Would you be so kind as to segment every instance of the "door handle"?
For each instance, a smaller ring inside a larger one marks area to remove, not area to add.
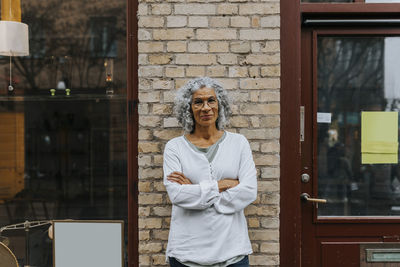
[[[309,194],[305,193],[302,193],[300,196],[301,199],[308,202],[321,203],[325,203],[328,201],[325,199],[311,198]]]

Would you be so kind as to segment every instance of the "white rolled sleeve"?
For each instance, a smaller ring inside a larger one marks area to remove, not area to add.
[[[171,143],[167,143],[164,152],[164,162],[163,166],[164,176],[164,185],[166,186],[167,192],[172,203],[173,204],[186,209],[195,209],[200,210],[208,208],[214,204],[218,200],[220,196],[217,181],[209,180],[205,180],[197,184],[187,184],[181,185],[177,183],[169,181],[166,177],[174,171],[182,172],[182,167],[177,152]]]
[[[256,170],[252,155],[252,152],[249,144],[246,139],[241,149],[239,172],[238,177],[239,181],[238,185],[221,193],[219,199],[214,203],[214,207],[217,212],[225,214],[232,214],[241,211],[255,200],[257,196],[257,185]]]

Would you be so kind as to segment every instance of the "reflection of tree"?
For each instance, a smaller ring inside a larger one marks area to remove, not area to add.
[[[383,57],[384,45],[383,38],[327,38],[323,37],[318,40],[318,89],[319,107],[323,110],[332,110],[337,109],[341,111],[353,111],[357,112],[364,107],[374,103],[380,103],[383,99]]]
[[[330,112],[332,115],[332,122],[338,122],[336,130],[339,132],[339,141],[349,147],[351,151],[359,145],[359,140],[360,126],[354,125],[355,121],[351,122],[347,121],[352,114],[358,114],[362,110],[371,110],[385,106],[384,100],[383,77],[384,38],[380,37],[371,38],[353,37],[322,37],[318,38],[317,60],[318,94],[318,108],[319,112]],[[320,145],[327,136],[328,129],[332,128],[334,124],[324,124],[319,126],[319,132],[318,137]],[[355,115],[356,120],[360,117]]]
[[[29,8],[23,8],[23,22],[29,24],[30,36],[30,57],[18,57],[14,58],[15,66],[16,68],[25,79],[31,89],[38,89],[37,78],[44,68],[49,67],[50,62],[45,59],[43,52],[46,46],[46,52],[52,54],[58,45],[51,42],[47,45],[45,45],[43,33],[46,32],[50,37],[56,34],[52,25],[54,25],[54,14],[60,7],[60,2],[51,1],[53,2],[48,2],[45,7],[42,2],[37,5],[29,5]],[[56,72],[50,71],[48,73],[50,78]],[[26,1],[22,2],[26,4]]]
[[[59,80],[64,80],[68,87],[83,89],[105,88],[104,59],[111,57],[115,59],[116,68],[125,69],[125,54],[117,57],[116,46],[125,46],[125,1],[108,1],[104,0],[98,1],[87,1],[69,0],[65,1],[53,0],[22,1],[22,21],[30,26],[30,57],[14,57],[14,66],[17,71],[16,75],[21,75],[26,82],[18,87],[33,90],[54,88]],[[96,52],[94,44],[103,49]],[[8,60],[3,60],[4,68],[7,66]],[[97,18],[96,23],[92,23],[93,18]],[[112,23],[107,22],[111,16]]]

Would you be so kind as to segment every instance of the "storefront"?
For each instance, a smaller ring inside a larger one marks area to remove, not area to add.
[[[134,236],[130,229],[137,229],[134,217],[137,212],[134,190],[128,190],[128,185],[133,188],[133,169],[137,169],[132,149],[137,131],[128,104],[133,95],[132,85],[137,80],[128,76],[127,69],[132,70],[137,61],[127,62],[127,14],[128,6],[135,9],[131,2],[125,1],[21,1],[22,22],[29,26],[29,56],[10,58],[3,55],[0,59],[0,156],[0,215],[1,241],[8,246],[15,256],[20,266],[53,266],[52,240],[48,237],[49,221],[54,220],[121,220],[125,221],[124,248],[125,266],[128,266],[128,244],[128,232]],[[26,222],[29,233],[20,224]],[[11,81],[13,88],[7,89]],[[135,46],[130,38],[129,45]],[[3,8],[7,1],[2,1]],[[130,25],[129,30],[134,31]]]
[[[21,1],[22,22],[29,25],[30,56],[0,58],[0,241],[7,244],[21,265],[48,267],[53,265],[52,241],[48,236],[49,222],[53,220],[124,220],[124,266],[164,266],[171,206],[162,181],[162,154],[166,141],[183,133],[172,113],[175,91],[188,80],[200,76],[209,76],[221,82],[231,95],[233,102],[233,116],[227,130],[245,135],[250,143],[258,174],[258,199],[245,210],[254,253],[250,257],[251,266],[371,266],[377,262],[399,262],[400,175],[398,169],[398,82],[400,3],[374,3],[357,0],[344,3],[325,2],[216,0],[126,1]],[[25,229],[15,229],[26,221],[31,222],[28,243]]]

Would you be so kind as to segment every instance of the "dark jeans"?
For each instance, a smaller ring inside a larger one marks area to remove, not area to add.
[[[247,254],[242,260],[238,262],[227,266],[228,267],[249,267],[249,262]],[[174,258],[173,257],[169,257],[169,262],[171,267],[185,267],[187,266],[183,264],[178,261]]]

